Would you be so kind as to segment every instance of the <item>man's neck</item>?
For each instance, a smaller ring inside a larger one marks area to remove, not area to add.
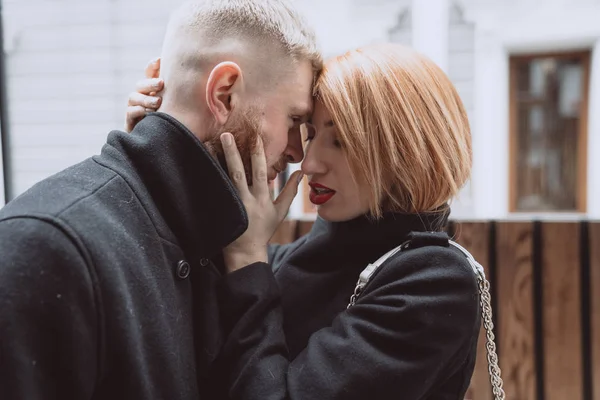
[[[226,173],[186,127],[172,116],[160,112],[151,114],[139,122],[131,134],[115,131],[110,135],[107,144],[97,162],[112,169],[124,178],[136,193],[148,193],[139,197],[147,210],[157,209],[157,213],[152,214],[157,227],[164,224],[159,221],[165,221],[169,229],[160,231],[162,237],[180,245],[186,253],[198,253],[207,258],[215,254],[245,231],[248,222],[244,206]]]
[[[169,115],[177,120],[182,124],[202,142],[210,154],[217,160],[215,149],[210,144],[211,137],[214,133],[214,129],[212,129],[212,124],[208,123],[207,118],[198,113],[193,113],[172,104],[168,100],[163,102],[161,106],[157,111]]]

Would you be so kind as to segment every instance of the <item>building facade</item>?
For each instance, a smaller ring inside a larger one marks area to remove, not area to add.
[[[453,203],[453,217],[461,219],[545,218],[600,218],[600,41],[600,0],[295,0],[316,30],[326,57],[369,43],[388,40],[416,47],[443,68],[455,84],[468,111],[473,135],[474,165],[472,179]],[[163,0],[102,0],[91,2],[74,1],[3,0],[3,12],[7,110],[4,137],[6,167],[2,174],[7,201],[47,176],[98,152],[110,130],[122,128],[127,95],[140,79],[147,61],[159,54],[168,14],[179,2]],[[305,196],[297,197],[290,214],[293,218],[315,218]]]

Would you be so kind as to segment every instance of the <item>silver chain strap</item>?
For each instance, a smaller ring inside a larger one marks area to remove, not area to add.
[[[358,284],[360,284],[360,281],[356,286],[353,294],[351,295],[349,304],[348,304],[347,308],[348,310],[351,306],[355,305],[356,301],[360,295],[362,291],[362,287]]]
[[[505,400],[505,393],[503,389],[503,381],[501,377],[501,371],[499,366],[497,353],[496,351],[495,336],[493,332],[494,326],[492,319],[491,297],[489,289],[490,285],[484,275],[478,274],[478,282],[480,298],[480,303],[482,310],[483,323],[486,333],[486,344],[488,367],[494,400]]]
[[[453,241],[449,241],[450,245],[458,249],[464,254],[475,273],[478,281],[480,303],[483,323],[484,328],[486,332],[486,348],[487,352],[488,368],[493,395],[495,400],[505,400],[505,393],[503,389],[503,381],[501,377],[501,371],[499,365],[495,341],[495,336],[493,332],[494,327],[492,315],[492,311],[490,290],[490,286],[489,282],[486,278],[484,269],[465,248]]]
[[[490,289],[489,281],[486,279],[484,269],[473,257],[467,250],[453,241],[449,241],[450,245],[460,250],[467,258],[476,275],[479,289],[479,293],[480,303],[484,328],[486,332],[486,349],[487,353],[488,367],[494,400],[505,400],[505,393],[503,389],[503,382],[499,365],[495,341],[495,336],[493,332],[494,326],[492,316],[492,311]],[[360,275],[353,294],[347,307],[348,309],[354,305],[362,293],[364,288],[378,267],[394,254],[409,247],[410,242],[405,242],[400,246],[390,251],[381,257],[374,263],[367,266]]]

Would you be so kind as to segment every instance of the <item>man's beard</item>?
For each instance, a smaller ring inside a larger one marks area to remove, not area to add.
[[[230,118],[225,125],[215,128],[216,132],[210,140],[205,144],[216,156],[218,161],[227,174],[229,173],[222,145],[220,139],[221,134],[227,132],[232,134],[241,157],[245,172],[248,186],[252,186],[252,167],[251,158],[257,147],[257,140],[259,136],[262,140],[264,148],[268,145],[267,140],[262,133],[259,118],[260,112],[254,108],[249,108]],[[281,168],[285,168],[286,163],[283,158],[276,164]],[[267,165],[268,168],[272,166]]]

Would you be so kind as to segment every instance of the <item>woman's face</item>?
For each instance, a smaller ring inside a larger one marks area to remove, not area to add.
[[[317,206],[319,216],[326,220],[335,222],[349,220],[368,212],[369,196],[368,185],[363,178],[358,178],[358,183],[353,179],[344,148],[340,144],[337,137],[337,129],[332,120],[328,111],[321,102],[315,101],[312,123],[307,125],[307,144],[305,150],[305,157],[302,163],[302,170],[308,178],[311,189],[309,197],[311,202]]]

